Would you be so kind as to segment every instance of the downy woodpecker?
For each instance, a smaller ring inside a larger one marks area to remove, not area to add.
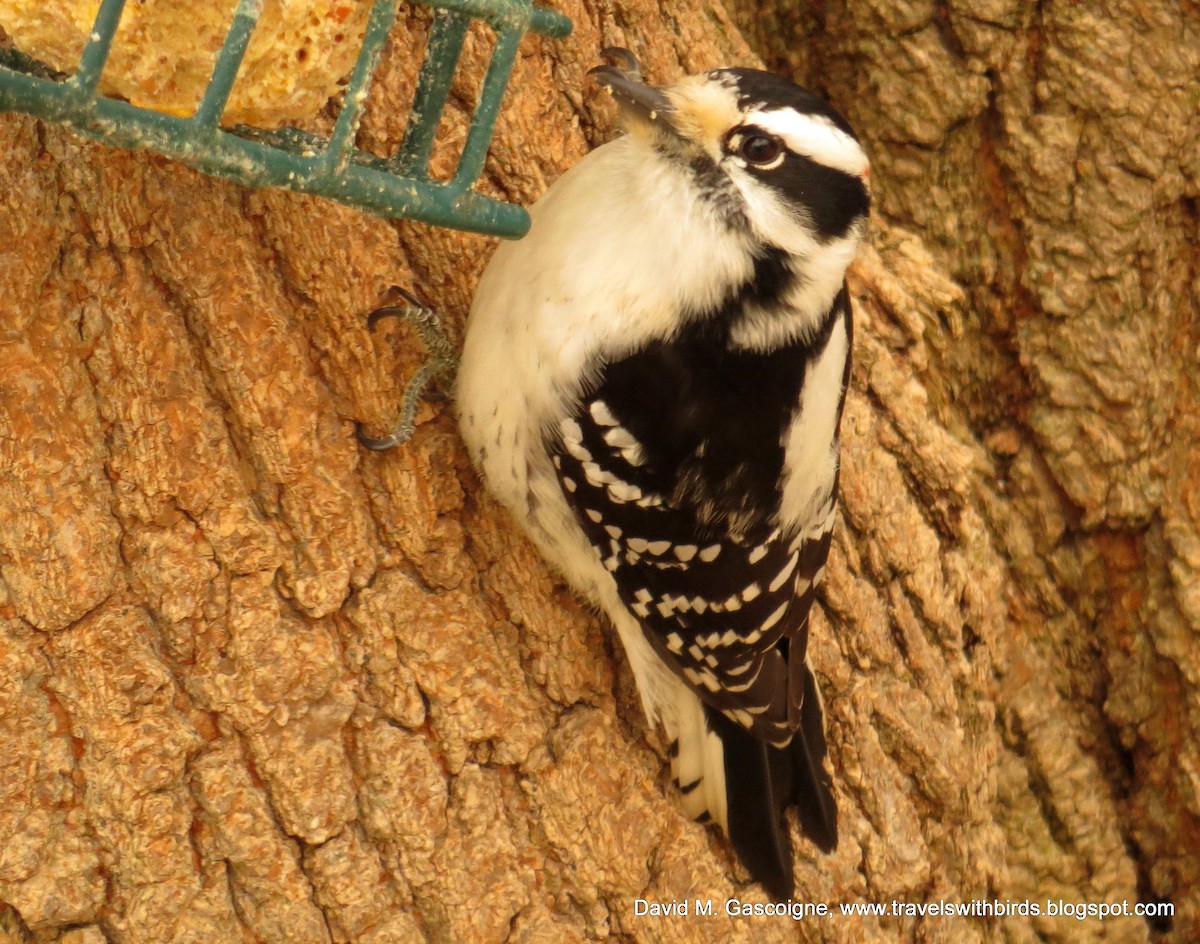
[[[778,900],[793,893],[792,850],[784,811],[794,804],[803,832],[826,852],[837,844],[837,815],[828,772],[822,703],[807,658],[807,620],[829,549],[838,489],[839,425],[850,368],[851,306],[843,277],[866,227],[869,204],[869,163],[850,126],[825,100],[784,78],[751,69],[727,68],[692,76],[660,89],[644,84],[632,53],[612,48],[592,74],[615,95],[626,134],[596,149],[560,178],[532,208],[529,236],[498,248],[480,282],[470,315],[456,393],[463,437],[488,486],[577,591],[608,614],[628,655],[646,715],[665,732],[684,809],[694,818],[717,822],[750,872]]]

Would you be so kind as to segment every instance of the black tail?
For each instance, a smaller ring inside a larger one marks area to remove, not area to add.
[[[791,793],[804,834],[825,853],[832,853],[837,847],[837,809],[832,794],[832,779],[824,764],[827,752],[822,704],[813,673],[805,666],[804,695],[799,729],[787,751],[791,756],[791,767],[793,778]]]
[[[800,726],[788,748],[775,748],[758,739],[719,712],[705,706],[707,725],[720,737],[724,751],[725,784],[729,839],[742,863],[775,900],[787,900],[794,892],[792,852],[785,816],[786,807],[796,805],[802,832],[824,852],[832,852],[837,846],[837,812],[831,790],[831,779],[824,767],[826,749],[821,702],[811,673],[807,669]]]

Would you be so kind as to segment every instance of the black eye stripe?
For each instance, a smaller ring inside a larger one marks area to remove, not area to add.
[[[854,223],[868,215],[870,196],[862,179],[795,153],[787,152],[784,160],[779,167],[755,175],[767,185],[777,190],[784,200],[802,206],[813,223],[819,240],[824,242],[843,237]]]

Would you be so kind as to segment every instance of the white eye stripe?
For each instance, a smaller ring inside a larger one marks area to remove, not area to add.
[[[857,177],[864,177],[868,171],[869,163],[860,145],[825,116],[800,113],[788,108],[757,110],[747,114],[745,121],[782,139],[789,150],[809,158],[821,164]]]

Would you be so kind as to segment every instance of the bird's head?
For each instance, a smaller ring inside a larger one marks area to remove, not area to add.
[[[592,76],[611,91],[619,104],[623,126],[662,158],[692,172],[702,190],[734,225],[750,229],[759,239],[803,255],[835,243],[849,243],[851,256],[863,230],[870,204],[869,161],[848,123],[825,99],[780,76],[757,70],[730,67],[688,77],[659,89],[642,82],[638,61],[627,49],[611,48],[602,51],[607,63],[590,71]]]

